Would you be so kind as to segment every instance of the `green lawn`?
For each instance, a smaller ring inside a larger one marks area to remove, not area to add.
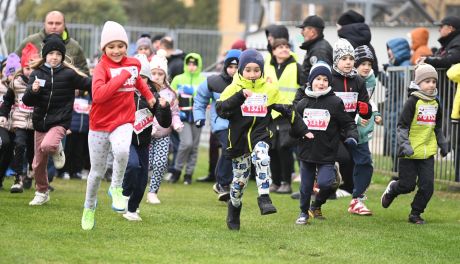
[[[368,193],[369,199],[367,203],[374,213],[370,218],[350,215],[346,210],[350,199],[346,198],[328,202],[322,209],[327,221],[312,221],[308,226],[296,226],[294,222],[298,214],[298,202],[285,195],[272,195],[273,201],[278,210],[277,214],[261,216],[257,206],[255,182],[250,182],[243,200],[242,225],[240,232],[228,231],[225,223],[226,205],[218,201],[209,184],[194,183],[190,186],[163,184],[160,193],[161,205],[151,206],[143,202],[140,208],[143,222],[129,222],[110,209],[110,203],[106,193],[109,184],[103,181],[99,193],[99,204],[96,213],[96,228],[91,231],[81,231],[80,222],[86,187],[86,182],[73,180],[67,181],[57,179],[53,184],[56,188],[49,203],[40,207],[29,207],[28,203],[33,197],[33,191],[29,190],[22,194],[11,194],[6,190],[0,191],[0,263],[193,263],[410,263],[458,263],[460,256],[459,246],[460,242],[460,194],[436,191],[424,216],[428,223],[424,227],[406,223],[413,194],[399,197],[389,209],[381,209],[379,197],[385,186],[387,179],[376,177]],[[207,169],[207,159],[202,158],[194,178],[204,175]],[[7,178],[5,185],[7,189],[11,186],[12,180]]]

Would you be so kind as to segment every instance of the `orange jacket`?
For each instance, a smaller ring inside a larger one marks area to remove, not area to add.
[[[419,27],[411,31],[411,37],[412,43],[411,48],[413,52],[411,58],[411,65],[415,65],[417,60],[422,56],[429,56],[433,55],[431,50],[428,46],[429,33],[428,29],[423,27]]]

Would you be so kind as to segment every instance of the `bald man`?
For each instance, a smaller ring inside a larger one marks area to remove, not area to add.
[[[65,60],[75,66],[79,69],[87,74],[89,73],[87,62],[83,50],[77,41],[70,37],[65,24],[65,19],[64,14],[59,11],[52,11],[47,13],[45,17],[43,29],[38,32],[27,37],[23,40],[15,52],[21,58],[22,51],[26,44],[30,42],[37,47],[41,55],[41,50],[43,45],[43,41],[47,35],[52,34],[57,34],[61,36],[65,43],[66,49],[66,56]]]

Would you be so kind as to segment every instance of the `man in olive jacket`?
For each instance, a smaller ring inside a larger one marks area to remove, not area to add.
[[[66,56],[65,60],[72,64],[80,70],[89,75],[89,71],[85,55],[82,48],[77,41],[70,37],[66,27],[65,22],[64,14],[58,11],[50,11],[45,17],[44,28],[37,33],[30,35],[24,39],[18,47],[15,52],[19,57],[21,57],[23,49],[27,43],[31,43],[36,46],[39,51],[41,51],[43,45],[43,41],[47,35],[52,34],[58,34],[64,41],[66,49]]]

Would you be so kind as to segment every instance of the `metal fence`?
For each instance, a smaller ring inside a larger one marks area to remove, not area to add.
[[[397,151],[396,128],[397,122],[403,106],[408,97],[408,88],[410,83],[414,76],[414,67],[389,67],[385,72],[381,73],[376,89],[371,99],[377,104],[383,119],[383,125],[376,125],[373,135],[373,139],[370,142],[370,148],[373,155],[374,166],[374,170],[382,174],[391,175],[397,175],[397,166],[398,162]],[[454,95],[455,95],[456,84],[448,80],[446,74],[446,70],[438,70],[438,97],[440,102],[443,116],[442,123],[443,132],[450,143],[451,152],[443,159],[439,154],[435,158],[435,179],[453,184],[459,184],[460,179],[459,174],[459,158],[458,151],[460,151],[459,133],[460,127],[452,123],[450,119]]]
[[[130,42],[131,40],[130,49],[132,53],[136,40],[144,33],[148,33],[153,36],[157,34],[164,34],[172,37],[175,41],[175,46],[186,53],[191,52],[196,52],[202,55],[204,68],[214,63],[218,58],[223,36],[230,36],[236,39],[240,37],[239,33],[233,32],[222,33],[217,30],[193,29],[174,29],[163,27],[131,26],[125,26]],[[100,37],[102,29],[102,25],[84,24],[75,24],[71,23],[66,25],[71,37],[78,41],[83,49],[87,58],[90,58],[99,53],[99,47]],[[9,52],[13,52],[23,39],[29,35],[40,31],[43,27],[43,22],[29,22],[23,23],[17,22],[9,26],[5,32],[6,45]]]

